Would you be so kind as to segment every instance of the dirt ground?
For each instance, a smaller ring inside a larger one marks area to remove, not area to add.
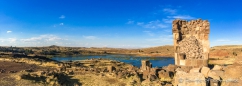
[[[55,68],[47,66],[32,64],[30,64],[22,62],[10,61],[6,61],[0,60],[0,86],[61,86],[63,85],[59,85],[51,84],[51,82],[47,82],[48,78],[47,80],[48,77],[50,81],[54,81],[56,79],[54,78],[49,78],[53,76],[46,76],[43,83],[40,79],[40,81],[37,80],[41,78],[38,76],[33,76],[32,79],[23,79],[21,76],[28,74],[32,75],[42,72],[40,71],[45,71],[52,70],[52,71],[56,70]],[[78,84],[74,86],[95,86],[95,85],[106,86],[110,85],[115,86],[124,86],[133,82],[137,77],[131,77],[124,79],[122,79],[116,78],[114,73],[102,72],[104,73],[99,73],[88,71],[82,71],[81,74],[77,74],[73,75],[67,74],[69,75],[65,76],[68,81],[72,81],[67,83],[74,83]],[[91,67],[93,67],[102,64],[102,65],[106,65],[110,63],[111,61],[105,60],[101,60],[102,63],[98,63]],[[93,64],[92,61],[92,60],[88,61],[83,61],[85,65]],[[121,64],[123,63],[115,63],[117,64]],[[126,67],[126,66],[130,66],[122,64]],[[73,84],[69,86],[73,86],[75,85]],[[70,69],[73,70],[73,69],[74,68]],[[57,79],[60,80],[62,79]]]
[[[32,85],[38,86],[38,83],[31,83],[31,81],[23,80],[18,80],[16,77],[18,74],[23,72],[24,71],[34,71],[32,72],[43,70],[49,69],[44,67],[43,67],[33,64],[21,63],[6,61],[0,61],[0,84],[1,82],[0,86],[34,86]]]

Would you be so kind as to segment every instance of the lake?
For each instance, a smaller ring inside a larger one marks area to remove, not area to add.
[[[101,58],[106,59],[115,60],[126,63],[131,64],[137,67],[140,67],[141,65],[141,60],[149,60],[152,64],[153,67],[159,67],[166,66],[170,64],[174,64],[174,58],[168,57],[141,57],[137,56],[125,55],[82,55],[80,56],[67,56],[63,57],[57,56],[52,58],[53,60],[62,61],[69,61],[82,60],[94,58]]]

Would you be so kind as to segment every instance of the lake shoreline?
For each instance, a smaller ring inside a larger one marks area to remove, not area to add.
[[[122,62],[129,64],[131,64],[135,66],[140,67],[142,59],[143,60],[150,60],[153,66],[159,66],[157,67],[167,66],[169,64],[174,64],[174,58],[166,57],[151,57],[145,56],[147,57],[141,57],[132,55],[118,54],[113,54],[111,55],[87,55],[73,56],[69,56],[61,57],[63,56],[58,56],[51,58],[50,59],[62,62],[72,62],[84,60],[91,59],[101,59],[114,60]]]
[[[96,55],[102,56],[109,55],[125,55],[129,56],[142,57],[140,58],[145,57],[160,57],[171,58],[175,58],[172,56],[163,55],[155,54],[124,54],[114,53],[116,54],[112,53],[113,54],[85,54],[71,55],[41,55],[47,57],[48,58],[59,57],[57,56],[65,57],[70,56],[74,57],[79,56],[83,56]]]

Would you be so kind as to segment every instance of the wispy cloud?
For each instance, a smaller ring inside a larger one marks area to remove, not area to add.
[[[149,31],[142,31],[145,33],[149,35],[150,36],[154,36],[155,34],[153,32]]]
[[[32,38],[22,39],[21,40],[21,41],[26,42],[33,42],[42,40],[42,38],[40,37],[30,37]]]
[[[189,15],[177,15],[175,16],[167,16],[168,18],[179,19],[186,19],[191,20],[189,19],[194,19],[196,18]]]
[[[220,38],[222,39],[213,40],[210,42],[211,46],[225,45],[241,45],[241,41],[228,39],[224,38]]]
[[[134,21],[130,20],[125,24],[134,24]]]
[[[137,22],[137,25],[141,25],[140,26],[144,24],[144,22]]]
[[[157,21],[151,21],[147,23],[139,22],[136,24],[143,27],[144,28],[156,29],[161,28],[167,28],[167,25],[163,24],[160,20],[155,20]]]
[[[232,40],[224,39],[218,39],[215,41],[220,42],[228,42]]]
[[[0,46],[13,46],[11,45],[20,46],[46,46],[56,44],[63,45],[63,43],[68,42],[67,40],[59,37],[55,35],[48,34],[46,35],[41,35],[33,37],[18,39],[20,38],[0,38]]]
[[[220,42],[227,43],[235,43],[240,42],[236,40],[235,42],[235,40],[225,39],[218,39],[216,40],[215,41],[215,42],[219,42],[222,43]]]
[[[165,23],[173,23],[171,22],[175,19],[163,19],[161,20]]]
[[[21,39],[22,42],[35,42],[40,41],[38,42],[49,41],[54,41],[61,40],[61,38],[55,35],[41,35],[37,37],[33,37],[25,39]]]
[[[170,33],[172,30],[170,29],[168,29],[163,31],[168,32]]]
[[[15,38],[10,38],[7,40],[11,43],[14,43],[18,40]]]
[[[176,9],[166,8],[162,10],[164,11],[162,12],[165,12],[171,14],[176,14],[177,10]]]
[[[83,36],[83,38],[88,39],[90,39],[93,40],[98,38],[95,36]]]
[[[63,15],[62,15],[58,18],[63,19],[66,17]]]
[[[13,31],[8,30],[10,31],[5,32],[7,33],[11,33]]]
[[[61,26],[65,24],[63,23],[58,24],[61,25]]]
[[[10,43],[14,43],[18,40],[15,38],[8,38],[4,39],[0,39],[0,42],[6,42]]]
[[[148,39],[145,40],[147,41],[155,43],[166,44],[172,44],[173,40],[173,35],[162,35],[156,38],[152,38]]]

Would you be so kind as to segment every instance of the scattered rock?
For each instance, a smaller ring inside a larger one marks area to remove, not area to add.
[[[201,68],[192,68],[190,71],[190,73],[199,73],[201,70]]]
[[[210,70],[210,68],[206,67],[202,67],[201,69],[201,73],[206,77],[208,77],[208,73]]]
[[[214,71],[210,70],[208,73],[208,77],[210,77],[215,80],[220,80],[220,76]]]
[[[166,68],[165,70],[172,72],[176,72],[175,71],[178,66],[177,66],[173,64],[169,64]]]
[[[191,66],[180,66],[180,69],[178,70],[181,70],[185,72],[189,73],[192,68]]]
[[[108,72],[112,72],[116,70],[116,68],[112,66],[108,66],[107,68]]]
[[[12,70],[7,73],[16,73],[17,71]]]
[[[218,80],[213,79],[209,79],[210,85],[211,86],[221,86],[221,82]]]
[[[171,79],[169,75],[169,72],[165,70],[162,70],[158,72],[158,75],[161,81],[171,81]]]
[[[117,78],[121,79],[119,78],[125,78],[125,74],[122,72],[118,72],[117,77]]]
[[[216,73],[216,75],[220,77],[221,78],[225,77],[224,76],[224,71],[214,70],[209,70]]]
[[[214,70],[222,70],[222,67],[218,65],[213,65],[215,66],[211,69]]]
[[[24,71],[26,72],[33,72],[33,69],[28,69],[26,70]]]
[[[157,80],[157,76],[153,75],[150,75],[149,79],[151,80],[149,81],[153,81]]]
[[[6,70],[4,69],[0,69],[0,73],[5,73]]]

